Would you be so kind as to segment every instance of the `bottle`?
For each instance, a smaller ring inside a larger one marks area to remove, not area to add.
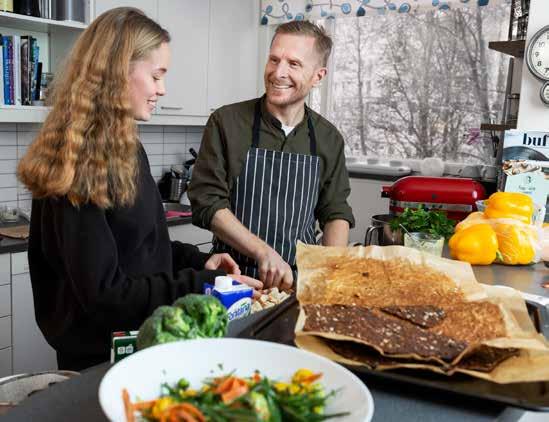
[[[228,276],[217,276],[215,279],[215,285],[204,283],[205,288],[204,293],[209,294],[219,299],[222,304],[227,308],[228,316],[229,321],[247,316],[251,313],[251,309],[253,290],[251,287],[238,283]]]

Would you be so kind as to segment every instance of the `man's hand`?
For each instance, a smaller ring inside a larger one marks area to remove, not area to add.
[[[244,275],[236,274],[228,274],[228,276],[232,278],[234,280],[253,288],[254,290],[253,295],[257,298],[261,296],[261,291],[263,288],[263,283],[260,281],[251,277],[249,277]]]
[[[212,255],[205,264],[204,268],[208,270],[215,270],[219,269],[231,274],[240,275],[241,273],[238,265],[231,256],[227,253],[221,253]]]
[[[263,251],[259,253],[256,259],[258,263],[259,277],[262,282],[263,280],[264,288],[270,288],[277,287],[281,290],[287,290],[291,288],[293,283],[293,276],[291,268],[281,257],[275,250],[267,246]]]

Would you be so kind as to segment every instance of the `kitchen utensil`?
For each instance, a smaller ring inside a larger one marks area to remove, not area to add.
[[[365,245],[369,245],[376,244],[381,246],[396,245],[403,245],[403,241],[402,232],[399,230],[393,231],[390,226],[390,220],[394,219],[394,215],[388,214],[382,215],[374,215],[371,220],[371,226],[367,228],[365,236]],[[374,244],[374,235],[377,236]]]
[[[447,213],[448,218],[459,221],[465,218],[468,214],[476,209],[475,201],[486,198],[486,191],[481,183],[468,178],[437,177],[409,176],[400,179],[391,186],[382,186],[381,197],[390,198],[390,205],[389,210],[391,214],[399,215],[407,208],[417,209],[421,206],[427,209],[441,210]]]
[[[84,0],[52,0],[53,17],[57,20],[70,21],[85,22],[85,15]]]
[[[374,407],[372,396],[364,383],[344,367],[318,355],[290,346],[255,340],[219,338],[181,341],[163,344],[148,348],[131,355],[118,363],[109,370],[101,382],[99,389],[99,401],[104,412],[111,421],[126,421],[121,393],[123,389],[127,389],[131,400],[150,400],[158,397],[161,385],[165,383],[173,384],[183,377],[189,381],[191,388],[198,388],[204,379],[233,373],[237,376],[249,376],[258,370],[261,375],[282,381],[290,379],[293,373],[300,368],[307,368],[314,372],[323,374],[320,381],[328,391],[341,389],[328,401],[325,413],[351,412],[348,416],[336,419],[342,422],[363,422],[370,421],[373,415]],[[281,366],[275,362],[285,362]]]

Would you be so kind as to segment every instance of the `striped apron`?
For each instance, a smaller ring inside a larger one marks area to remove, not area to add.
[[[295,257],[297,240],[310,244],[316,244],[314,210],[318,200],[320,172],[319,158],[316,154],[316,139],[310,116],[307,121],[309,131],[310,149],[311,155],[269,150],[259,148],[259,133],[261,118],[260,100],[255,104],[252,144],[247,153],[245,164],[231,191],[231,211],[243,225],[273,248],[293,269],[295,278],[296,274]],[[256,278],[259,274],[256,262],[214,237],[213,244],[215,253],[227,252],[236,260],[243,274]]]

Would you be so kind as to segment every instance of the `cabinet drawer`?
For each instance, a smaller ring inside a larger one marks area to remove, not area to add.
[[[1,254],[0,257],[0,285],[9,284],[10,284],[11,280],[10,254]]]
[[[10,285],[2,285],[4,286],[0,286],[0,317],[11,315],[11,289]]]
[[[13,374],[12,367],[12,349],[10,348],[7,348],[0,350],[0,378],[8,376]]]
[[[12,257],[11,262],[12,274],[20,274],[29,272],[29,267],[28,263],[27,252],[21,252],[19,253],[15,253],[10,256]]]
[[[12,336],[11,321],[11,317],[6,317],[0,318],[0,349],[12,346]]]

